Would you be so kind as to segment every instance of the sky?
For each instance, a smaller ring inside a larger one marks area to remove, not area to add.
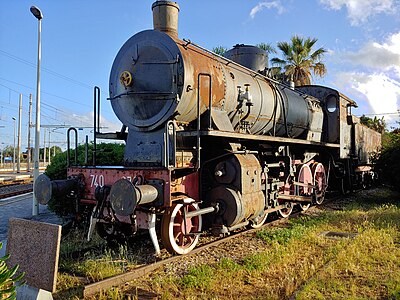
[[[36,73],[38,22],[29,9],[33,4],[40,8],[44,16],[42,23],[41,124],[48,128],[42,128],[41,148],[46,134],[46,145],[50,137],[51,145],[57,145],[65,149],[66,131],[61,125],[82,128],[79,132],[79,142],[83,142],[86,135],[93,136],[89,128],[93,123],[93,86],[101,87],[101,121],[102,131],[115,131],[121,129],[121,124],[114,114],[108,99],[108,82],[111,66],[118,51],[125,41],[137,32],[152,28],[151,0],[68,0],[29,0],[0,0],[0,149],[13,144],[14,130],[13,116],[18,127],[18,112],[19,94],[22,94],[23,103],[22,114],[22,151],[27,148],[29,94],[33,94],[33,124],[35,120]],[[327,65],[328,74],[323,78],[314,78],[314,83],[337,89],[357,102],[360,107],[352,112],[356,115],[366,114],[371,117],[384,115],[390,127],[397,126],[400,92],[400,0],[219,0],[180,0],[179,36],[209,49],[218,46],[230,48],[237,43],[251,44],[268,43],[275,45],[281,41],[289,41],[293,35],[318,38],[317,47],[324,47],[327,51],[323,61]],[[34,134],[32,129],[32,145]]]

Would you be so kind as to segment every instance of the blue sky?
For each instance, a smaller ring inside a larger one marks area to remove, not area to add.
[[[32,4],[38,6],[43,11],[42,52],[42,113],[41,124],[46,125],[71,125],[77,127],[92,126],[92,102],[93,86],[98,85],[102,91],[102,116],[101,125],[109,127],[105,131],[118,130],[121,125],[113,113],[107,98],[109,73],[114,58],[122,44],[133,34],[152,27],[151,0],[124,1],[86,0],[52,1],[0,0],[1,5],[0,16],[0,127],[0,148],[13,143],[13,117],[17,117],[19,93],[23,93],[22,148],[27,147],[28,102],[31,92],[35,101],[37,42],[37,21],[28,10]],[[329,50],[324,60],[328,70],[327,76],[321,79],[316,78],[315,83],[330,86],[339,90],[359,103],[359,109],[354,111],[355,115],[378,113],[391,113],[397,111],[400,98],[400,0],[271,0],[267,1],[247,0],[194,1],[180,0],[179,37],[188,39],[208,49],[218,46],[230,47],[238,43],[253,44],[265,42],[275,45],[280,41],[288,41],[293,34],[318,38],[317,47],[323,47]],[[51,141],[65,148],[65,129],[51,130]],[[386,116],[390,125],[396,125],[397,116]],[[85,134],[91,134],[90,129],[80,131],[80,141],[84,140]]]

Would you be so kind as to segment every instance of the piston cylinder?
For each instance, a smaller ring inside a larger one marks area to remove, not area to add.
[[[262,192],[261,181],[261,167],[257,158],[253,155],[249,154],[245,155],[239,154],[235,154],[221,161],[215,165],[214,172],[214,186],[209,192],[204,202],[208,206],[219,206],[214,223],[231,227],[252,219],[260,215],[264,211],[265,203],[265,198]]]

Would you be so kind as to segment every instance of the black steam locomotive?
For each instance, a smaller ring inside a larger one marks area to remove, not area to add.
[[[351,114],[351,109],[357,106],[355,102],[333,89],[321,86],[303,86],[296,89],[266,76],[267,58],[266,53],[254,46],[238,45],[221,57],[189,41],[178,39],[177,27],[179,7],[176,2],[158,1],[153,4],[154,30],[145,30],[134,35],[123,45],[116,57],[110,75],[110,98],[113,110],[124,125],[120,133],[98,133],[98,114],[95,123],[95,137],[121,139],[126,141],[124,165],[112,167],[71,165],[68,169],[68,179],[61,181],[51,181],[43,174],[36,180],[34,190],[37,200],[46,204],[53,195],[63,193],[76,204],[77,211],[91,210],[89,237],[94,227],[105,239],[133,235],[139,230],[148,229],[156,251],[160,252],[159,235],[164,246],[170,253],[187,254],[196,246],[200,233],[207,230],[219,236],[245,226],[260,227],[270,213],[277,212],[283,217],[288,217],[296,204],[304,211],[312,204],[322,204],[328,184],[335,183],[343,190],[350,190],[357,182],[367,186],[375,176],[368,157],[380,144],[380,134],[359,124],[359,120]]]

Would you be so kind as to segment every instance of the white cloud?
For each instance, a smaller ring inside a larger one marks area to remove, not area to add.
[[[365,95],[370,105],[375,113],[383,113],[396,112],[398,106],[397,104],[400,97],[400,85],[398,81],[393,80],[386,75],[382,73],[380,74],[375,74],[367,75],[364,81],[360,81],[355,83],[354,88]]]
[[[379,114],[384,114],[396,112],[400,103],[400,82],[391,78],[383,73],[376,73],[370,74],[359,72],[344,72],[339,74],[338,74],[336,83],[343,89],[346,89],[349,93],[356,92],[364,96],[374,113]],[[384,117],[390,121],[391,117]]]
[[[398,74],[400,74],[400,32],[395,34],[394,34],[388,38],[387,42],[381,44],[373,41],[369,42],[365,45],[357,52],[348,52],[343,54],[342,57],[344,60],[348,61],[353,64],[385,72],[394,70]]]
[[[251,9],[250,16],[251,18],[255,18],[255,15],[261,11],[265,8],[270,9],[274,8],[277,10],[278,14],[282,14],[285,10],[280,1],[262,1],[264,2],[259,2],[256,6]]]
[[[350,63],[352,69],[358,68],[356,71],[347,71],[336,75],[335,83],[344,93],[355,94],[359,100],[365,99],[373,113],[382,114],[396,112],[400,106],[400,32],[388,37],[385,42],[380,42],[370,41],[363,46],[357,51],[353,52],[337,53],[337,57],[349,67]],[[399,118],[397,118],[387,116],[386,119],[392,121]]]
[[[79,125],[83,127],[92,127],[93,125],[93,121],[94,115],[93,111],[90,112],[84,115],[80,115],[74,114],[72,115],[73,119],[76,124],[75,127],[79,127]],[[109,120],[102,116],[100,116],[100,127],[102,127],[103,128],[99,131],[106,132],[112,132],[119,131],[121,128],[121,123],[114,122]]]
[[[351,25],[356,26],[360,25],[364,23],[374,15],[383,14],[394,14],[398,9],[397,0],[319,0],[326,8],[334,10],[339,10],[343,7],[347,8],[347,13],[350,20]]]

